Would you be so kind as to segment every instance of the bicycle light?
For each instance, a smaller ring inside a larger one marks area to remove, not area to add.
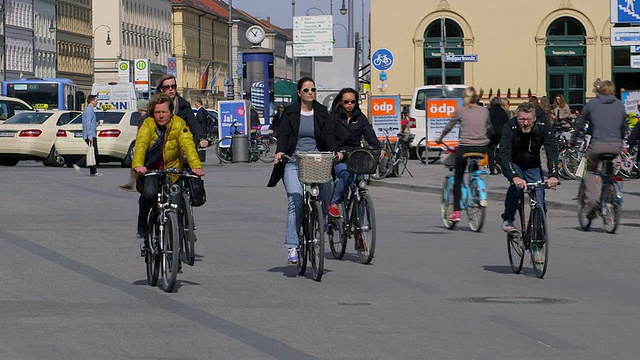
[[[178,184],[174,184],[170,186],[169,191],[170,196],[173,197],[179,194],[180,194],[181,191],[180,186],[176,185]]]
[[[309,192],[314,197],[319,195],[319,187],[317,186],[311,186]]]
[[[360,180],[358,184],[358,187],[361,188],[365,188],[367,184],[368,183],[364,180]]]

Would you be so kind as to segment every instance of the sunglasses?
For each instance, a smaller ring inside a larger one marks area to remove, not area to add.
[[[303,88],[302,91],[303,93],[307,93],[311,92],[315,93],[317,89],[315,87],[313,88]]]
[[[170,85],[163,85],[161,88],[162,90],[175,89],[173,90],[177,89],[177,85],[176,84],[172,84]]]
[[[355,104],[356,102],[356,100],[342,100],[342,103],[345,104]]]

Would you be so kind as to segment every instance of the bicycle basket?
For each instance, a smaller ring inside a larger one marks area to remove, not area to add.
[[[455,164],[456,152],[442,151],[440,155],[440,160],[442,164],[446,167],[451,168],[455,167]]]
[[[357,149],[350,154],[346,162],[348,171],[354,174],[375,174],[378,164],[378,160],[370,151],[363,149]]]
[[[323,152],[319,153],[296,153],[298,168],[298,177],[301,182],[309,184],[310,183],[325,183],[331,181],[333,164],[333,153],[329,152]]]

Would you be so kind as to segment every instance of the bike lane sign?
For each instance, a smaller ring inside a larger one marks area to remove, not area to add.
[[[247,113],[246,111],[247,107],[244,100],[233,100],[229,101],[218,101],[219,126],[218,129],[219,133],[218,135],[220,139],[226,136],[232,136],[234,131],[232,124],[236,122],[238,132],[247,135]],[[230,140],[221,141],[220,147],[229,147],[231,144]]]
[[[381,71],[385,71],[389,70],[392,66],[394,62],[394,58],[392,53],[390,50],[383,48],[378,49],[373,52],[372,57],[371,63],[376,70]]]
[[[427,100],[426,114],[427,112],[427,146],[430,148],[442,148],[442,145],[436,143],[436,140],[439,138],[448,122],[450,121],[454,114],[462,105],[462,99],[452,98],[440,98],[436,99]],[[457,146],[459,142],[459,124],[456,124],[452,130],[443,138],[443,142],[450,147]]]

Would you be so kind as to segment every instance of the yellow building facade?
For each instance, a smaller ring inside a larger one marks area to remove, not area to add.
[[[520,0],[477,2],[466,0],[398,0],[394,1],[372,0],[371,4],[370,25],[371,53],[381,47],[391,51],[394,57],[394,64],[387,72],[385,94],[392,95],[400,94],[403,104],[409,104],[415,86],[441,83],[440,39],[441,19],[445,19],[446,46],[445,54],[466,55],[477,54],[477,62],[446,63],[446,83],[471,85],[482,92],[485,103],[490,94],[508,96],[516,103],[527,98],[528,92],[539,97],[563,94],[571,106],[579,108],[588,99],[593,96],[592,85],[596,78],[612,79],[619,88],[640,89],[640,73],[629,66],[630,47],[611,47],[610,1],[601,0],[544,0],[534,1]],[[384,93],[378,88],[382,83],[379,79],[380,70],[371,69],[371,92],[376,96]]]

